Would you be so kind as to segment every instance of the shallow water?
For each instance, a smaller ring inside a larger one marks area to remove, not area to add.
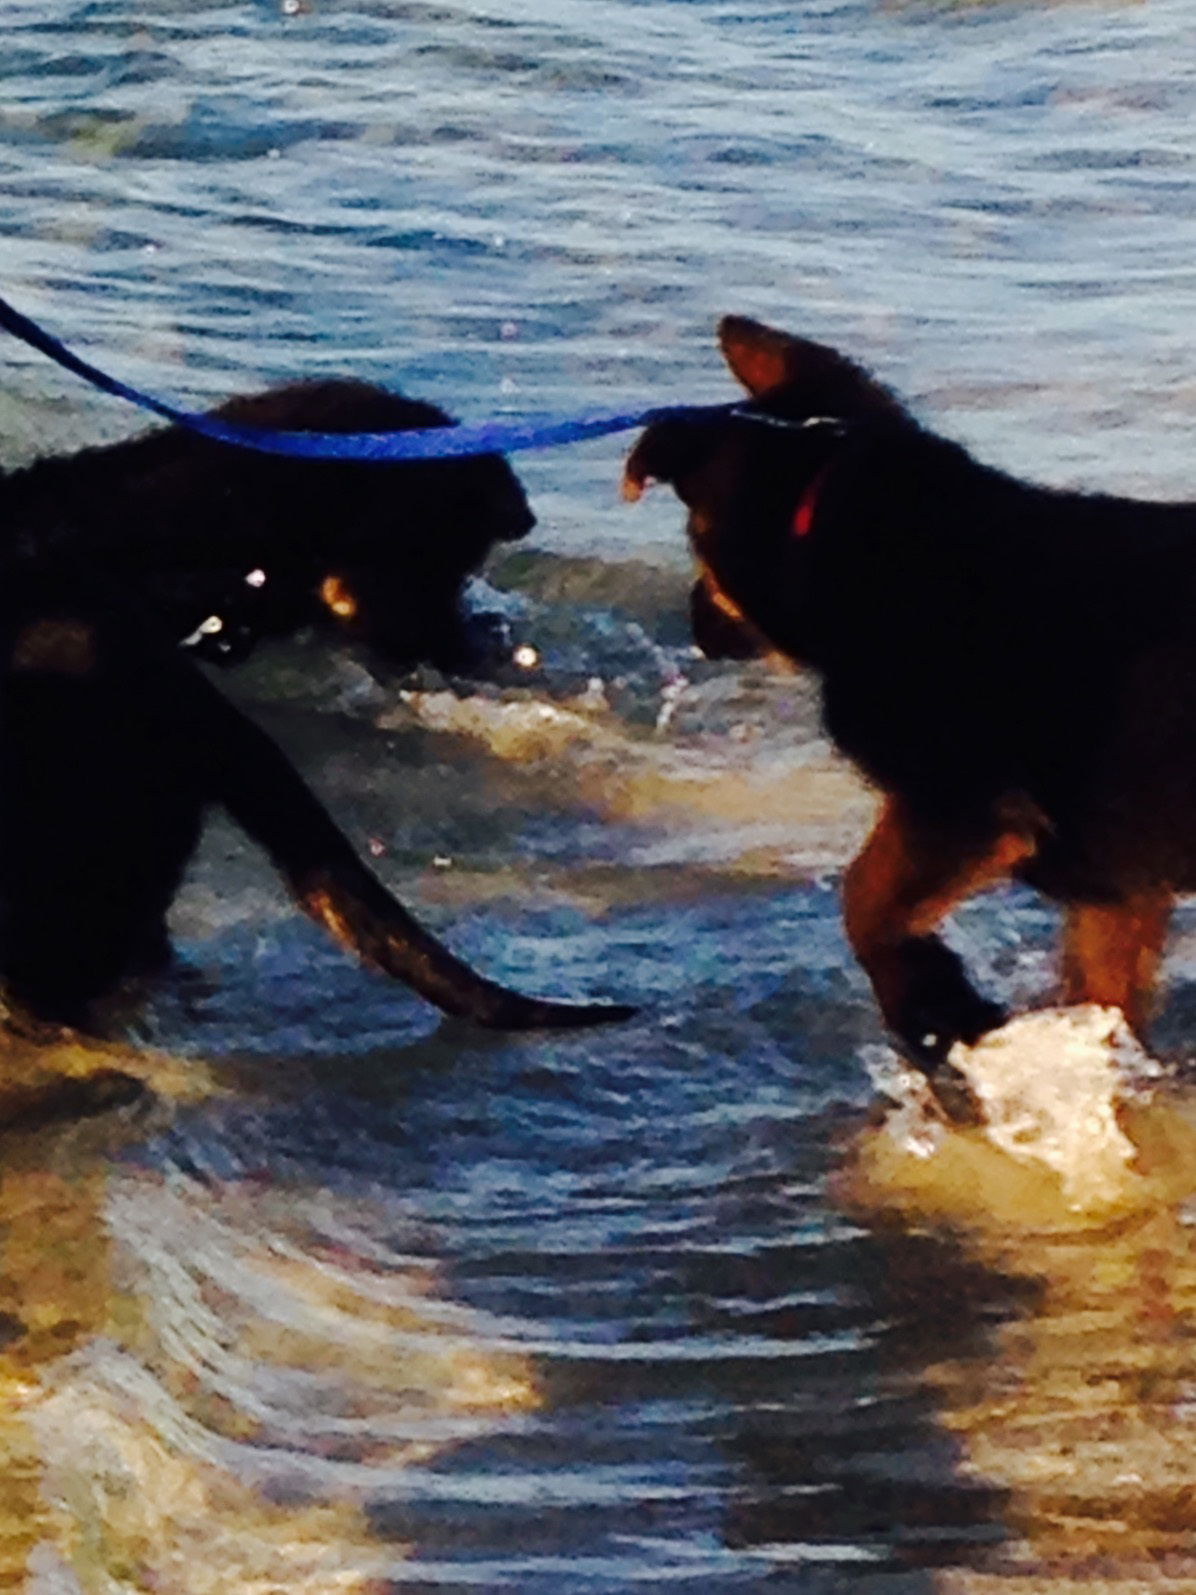
[[[541,525],[488,573],[540,669],[472,693],[296,643],[224,679],[287,746],[391,884],[476,964],[528,989],[632,999],[642,1015],[617,1030],[551,1038],[482,1038],[355,968],[290,912],[265,865],[216,824],[175,914],[190,973],[154,996],[128,1033],[160,1104],[5,1148],[0,1187],[0,1571],[35,1591],[578,1590],[1124,1590],[1193,1580],[1192,1215],[1181,1171],[1121,1213],[1083,1221],[1019,1172],[959,1148],[962,1191],[920,1185],[905,1165],[863,1196],[841,1178],[866,1143],[877,1020],[838,929],[834,875],[867,825],[871,802],[822,744],[808,682],[695,661],[684,637],[685,559],[674,502],[617,506],[618,441],[520,459]],[[660,0],[197,4],[7,0],[0,63],[1,291],[128,379],[195,403],[279,377],[347,370],[393,382],[467,415],[729,396],[710,338],[715,315],[734,308],[843,345],[984,457],[1039,478],[1167,496],[1190,492],[1196,353],[1191,17],[1179,1],[1034,5]],[[0,402],[3,457],[124,434],[136,419],[14,345]],[[1005,892],[961,912],[955,933],[988,984],[1016,1003],[1049,993],[1053,919],[1029,894]],[[1168,1057],[1189,1053],[1191,916],[1181,918],[1159,1039]],[[1156,1162],[1183,1165],[1183,1099],[1142,1135]]]

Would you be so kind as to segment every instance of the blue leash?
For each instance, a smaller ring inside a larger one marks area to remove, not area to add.
[[[215,441],[266,453],[303,459],[378,462],[463,457],[544,448],[622,432],[667,419],[724,412],[732,406],[664,406],[629,412],[584,415],[579,417],[542,417],[512,422],[493,421],[380,433],[330,433],[276,430],[242,425],[205,414],[187,411],[114,378],[71,351],[63,343],[0,297],[0,328],[99,389]]]

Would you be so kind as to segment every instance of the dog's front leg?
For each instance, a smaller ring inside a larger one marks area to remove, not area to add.
[[[846,872],[843,894],[845,924],[849,941],[870,980],[886,1022],[913,1058],[942,1087],[951,1084],[944,1062],[955,1041],[970,1043],[1005,1021],[1005,1010],[974,990],[959,958],[933,932],[951,908],[971,893],[1007,877],[1014,866],[1034,852],[1035,840],[1030,828],[999,823],[953,827],[917,821],[897,798],[888,798],[867,843]],[[953,1112],[967,1116],[967,1104],[946,1102]]]

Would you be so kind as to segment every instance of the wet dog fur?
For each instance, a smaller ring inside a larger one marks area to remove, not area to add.
[[[518,479],[501,456],[383,464],[288,459],[216,443],[178,427],[167,427],[115,444],[48,458],[0,476],[0,547],[92,568],[141,596],[176,640],[190,639],[213,662],[236,662],[260,639],[312,627],[358,638],[397,668],[423,662],[463,674],[484,663],[477,631],[463,603],[463,589],[496,543],[522,538],[535,522]],[[213,413],[240,423],[294,431],[398,431],[451,424],[443,410],[360,381],[331,379],[303,382],[232,400]]]
[[[1142,1033],[1175,895],[1196,888],[1196,507],[1052,490],[1017,481],[921,426],[889,391],[837,351],[741,317],[726,317],[718,334],[727,365],[751,395],[740,414],[722,411],[650,426],[626,461],[625,495],[635,499],[652,480],[670,483],[684,503],[700,574],[692,606],[697,639],[715,656],[774,651],[819,673],[827,732],[884,797],[877,824],[843,880],[845,927],[890,1029],[949,1096],[948,1050],[1002,1023],[1002,1007],[980,994],[936,930],[952,908],[971,893],[1013,876],[1064,906],[1063,1000],[1117,1005]]]
[[[95,573],[10,555],[0,566],[0,978],[19,1026],[43,1022],[88,1028],[97,1006],[129,977],[150,971],[170,957],[166,917],[209,808],[218,804],[265,850],[298,906],[369,967],[403,981],[445,1012],[498,1028],[571,1027],[627,1016],[631,1010],[614,1005],[561,1003],[522,996],[474,972],[413,919],[370,871],[276,745],[220,692],[197,665],[125,591]],[[5,1119],[36,1120],[43,1105],[4,1099]],[[100,1106],[112,1101],[112,1080],[104,1080]],[[68,1092],[68,1112],[86,1111]]]

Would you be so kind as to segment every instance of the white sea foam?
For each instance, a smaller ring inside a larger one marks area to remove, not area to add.
[[[1138,1150],[1123,1124],[1123,1108],[1146,1100],[1165,1072],[1132,1035],[1119,1009],[1093,1005],[1047,1009],[1019,1016],[971,1046],[955,1045],[949,1060],[965,1079],[982,1112],[982,1136],[989,1145],[1013,1160],[1055,1177],[1069,1209],[1101,1208],[1122,1199],[1135,1183]],[[920,1161],[936,1159],[959,1135],[947,1121],[924,1076],[884,1049],[870,1049],[867,1063],[876,1085],[895,1104],[884,1125],[888,1137]]]
[[[949,1059],[968,1079],[983,1109],[986,1134],[995,1145],[1012,1157],[1044,1164],[1058,1175],[1069,1200],[1083,1205],[1092,1193],[1117,1188],[1133,1165],[1137,1150],[1119,1123],[1118,1110],[1129,1098],[1144,1095],[1163,1072],[1129,1030],[1119,1009],[1090,1005],[1049,1009],[1020,1016],[971,1047],[955,1046]]]

